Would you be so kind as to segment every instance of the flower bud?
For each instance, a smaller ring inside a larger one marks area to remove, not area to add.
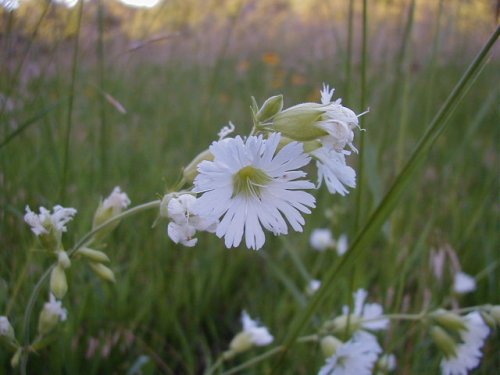
[[[19,347],[16,351],[12,358],[11,359],[10,363],[12,368],[16,368],[19,364],[22,352],[22,347]]]
[[[492,306],[489,310],[489,313],[491,316],[495,321],[498,326],[500,326],[500,305],[494,305],[496,306]]]
[[[496,328],[497,324],[497,323],[494,318],[489,312],[490,311],[479,311],[481,317],[486,324],[493,330]]]
[[[94,215],[93,226],[93,230],[112,218],[120,214],[129,206],[131,202],[126,193],[121,191],[120,187],[116,186],[112,192],[107,198],[100,202],[98,207]],[[95,241],[99,242],[116,228],[119,224],[119,220],[111,223],[97,233],[94,237]]]
[[[334,355],[338,348],[343,344],[340,340],[333,336],[329,335],[322,338],[320,342],[320,346],[323,354],[325,358],[328,358]]]
[[[439,309],[432,314],[431,313],[431,318],[437,323],[446,328],[453,331],[458,331],[465,330],[466,326],[463,319],[458,315],[452,312],[443,309]]]
[[[431,336],[434,341],[439,348],[444,354],[446,358],[456,357],[457,353],[457,346],[455,342],[445,330],[438,326],[431,327]]]
[[[95,250],[85,247],[84,247],[77,250],[76,254],[80,255],[84,257],[93,262],[102,263],[107,262],[105,263],[111,262],[109,258],[105,253],[101,251]]]
[[[90,262],[89,264],[94,272],[102,279],[110,282],[115,283],[116,281],[113,271],[109,268],[100,263]]]
[[[234,354],[244,352],[248,350],[254,346],[251,335],[248,332],[242,331],[235,336],[230,343],[229,348],[230,346],[230,351],[234,353]]]
[[[50,277],[50,290],[58,299],[62,299],[65,295],[68,289],[67,281],[64,269],[59,263],[52,269]]]
[[[199,154],[184,168],[183,173],[183,178],[189,183],[193,182],[194,178],[197,176],[198,172],[197,168],[198,164],[205,160],[209,160],[210,161],[214,159],[214,157],[208,149]]]
[[[278,96],[273,96],[267,99],[259,110],[256,115],[256,119],[260,122],[265,122],[271,119],[282,110],[283,106],[283,95],[276,95]]]
[[[327,135],[329,134],[322,128],[317,126],[317,123],[322,120],[323,115],[325,112],[324,106],[316,103],[304,103],[289,108],[278,113],[274,118],[271,126],[270,127],[273,131],[280,132],[282,135],[297,141],[311,141]]]
[[[57,254],[58,258],[58,265],[59,265],[64,269],[66,269],[70,267],[71,263],[70,259],[68,255],[65,251],[60,250]]]

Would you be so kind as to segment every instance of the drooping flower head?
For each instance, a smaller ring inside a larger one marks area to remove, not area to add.
[[[194,192],[201,193],[192,211],[202,217],[215,217],[221,220],[215,233],[219,238],[224,237],[226,248],[239,246],[244,235],[247,248],[260,249],[266,240],[262,227],[276,235],[288,233],[288,226],[285,218],[295,231],[301,231],[304,224],[302,213],[310,213],[310,208],[315,207],[315,200],[312,195],[301,190],[315,188],[311,182],[298,179],[306,176],[305,172],[296,169],[306,166],[310,159],[303,151],[302,143],[292,142],[277,151],[281,135],[273,132],[268,139],[258,136],[250,136],[244,141],[241,137],[229,138],[213,143],[210,147],[210,152],[214,157],[213,161],[205,160],[198,165],[198,174],[194,181]]]
[[[455,347],[445,351],[445,357],[441,362],[441,370],[443,375],[467,375],[469,371],[473,369],[479,365],[482,354],[481,349],[490,331],[488,327],[483,320],[479,312],[475,311],[463,317],[464,328],[459,329],[460,343],[450,344]]]
[[[338,347],[333,355],[328,358],[326,363],[320,370],[318,375],[371,375],[376,361],[382,350],[375,337],[371,334],[361,331],[357,331],[351,339]]]
[[[318,172],[318,188],[320,187],[323,181],[324,181],[330,193],[333,194],[337,193],[343,196],[349,193],[346,187],[352,188],[356,187],[356,174],[353,168],[347,165],[345,159],[345,155],[343,152],[339,152],[332,148],[322,147],[311,152],[311,154],[316,160],[316,164]]]
[[[197,231],[204,231],[213,232],[217,229],[218,220],[213,217],[200,217],[192,212],[196,199],[192,194],[184,194],[177,197],[168,198],[167,215],[172,221],[168,225],[167,231],[170,238],[176,243],[180,243],[185,246],[192,247],[197,243],[197,239],[194,237]]]

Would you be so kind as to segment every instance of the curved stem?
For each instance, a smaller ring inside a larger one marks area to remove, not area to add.
[[[26,349],[30,344],[30,336],[29,329],[31,321],[31,317],[35,302],[37,299],[43,285],[46,280],[49,276],[52,270],[55,266],[55,264],[52,264],[41,277],[35,286],[32,292],[25,311],[23,322],[23,334],[24,336],[23,345]],[[21,374],[26,375],[27,363],[29,354],[27,350],[23,350],[21,357]]]
[[[74,245],[72,249],[68,251],[68,256],[70,256],[80,248],[86,245],[91,240],[94,235],[111,224],[122,219],[148,209],[153,208],[159,207],[161,200],[156,200],[154,201],[148,202],[134,207],[119,214],[109,219],[89,232],[85,235]]]
[[[113,217],[95,228],[83,236],[68,252],[68,256],[71,257],[80,247],[87,245],[94,235],[114,222],[146,210],[159,207],[161,200],[156,200],[136,206]],[[23,347],[28,348],[30,344],[30,334],[29,329],[31,321],[31,317],[35,303],[39,295],[44,283],[50,275],[51,271],[55,267],[57,263],[54,263],[48,268],[40,278],[34,288],[29,299],[25,312],[23,322],[23,336],[24,334]],[[21,357],[21,374],[26,375],[29,350],[24,350]]]
[[[252,366],[270,357],[279,353],[285,349],[285,346],[281,345],[271,349],[258,356],[255,357],[247,361],[242,364],[222,373],[222,375],[228,375],[238,373],[243,370]],[[299,343],[315,342],[319,340],[319,336],[315,334],[299,337],[295,342]],[[210,375],[222,364],[225,358],[222,355],[207,372],[206,375]]]

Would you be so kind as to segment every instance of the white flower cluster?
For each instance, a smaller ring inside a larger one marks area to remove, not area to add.
[[[67,229],[65,225],[70,221],[77,212],[75,208],[65,208],[57,204],[53,209],[53,213],[43,207],[40,207],[40,213],[36,214],[30,210],[29,206],[26,206],[26,213],[24,217],[25,222],[30,225],[33,233],[38,236],[49,233],[53,231],[60,233],[66,231]]]
[[[168,229],[168,233],[173,242],[193,247],[196,243],[195,231],[213,231],[220,238],[224,238],[226,248],[239,247],[244,237],[246,248],[259,249],[265,244],[264,229],[276,235],[288,234],[289,226],[295,231],[301,232],[305,222],[302,214],[309,214],[315,206],[315,198],[305,190],[317,188],[324,180],[331,193],[347,194],[347,187],[355,187],[355,171],[345,164],[345,155],[351,154],[346,148],[356,151],[353,142],[355,128],[359,126],[357,117],[353,111],[341,105],[340,99],[332,102],[333,89],[325,85],[321,93],[323,103],[305,103],[282,110],[283,102],[282,95],[268,99],[260,110],[253,106],[256,134],[245,137],[226,137],[235,129],[232,123],[220,131],[218,141],[214,142],[184,170],[184,178],[194,183],[191,191],[172,193],[164,197],[169,199],[167,212],[162,214],[171,219]],[[302,169],[308,165],[311,159],[315,158],[318,171],[318,186],[305,179],[306,174]]]
[[[203,231],[214,232],[218,223],[217,219],[206,217],[201,217],[193,213],[193,206],[197,199],[192,195],[188,194],[184,194],[177,197],[168,197],[167,210],[167,216],[172,220],[168,226],[168,236],[176,243],[180,243],[185,246],[192,247],[197,243],[197,239],[194,237],[197,231]]]
[[[112,210],[117,210],[126,209],[131,203],[131,202],[128,196],[125,192],[122,192],[120,187],[116,186],[113,190],[111,194],[103,201],[102,205],[105,210],[111,209]]]

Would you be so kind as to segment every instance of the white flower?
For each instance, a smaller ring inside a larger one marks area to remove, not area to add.
[[[331,194],[338,193],[343,196],[349,193],[345,186],[353,188],[356,186],[356,174],[355,170],[346,164],[345,156],[344,152],[339,152],[334,149],[327,147],[322,147],[309,153],[316,159],[316,164],[318,171],[318,189],[324,180],[328,189]]]
[[[48,312],[50,314],[58,317],[60,321],[65,321],[67,318],[67,311],[66,309],[62,307],[62,303],[61,301],[57,301],[55,297],[52,293],[50,293],[49,300],[49,302],[45,303],[44,306],[44,310]]]
[[[469,370],[473,369],[479,365],[482,354],[481,349],[490,331],[488,327],[484,322],[479,312],[475,311],[475,312],[470,313],[464,317],[465,329],[460,331],[460,337],[463,342],[456,346],[456,352],[455,356],[444,358],[441,362],[441,370],[443,375],[467,375]]]
[[[346,234],[342,234],[338,239],[336,242],[336,250],[338,255],[341,256],[344,254],[345,254],[348,249],[348,238]]]
[[[57,204],[53,209],[53,213],[43,207],[40,207],[40,214],[36,214],[30,210],[29,206],[26,206],[26,213],[24,217],[25,222],[30,225],[33,233],[38,236],[49,233],[53,230],[57,233],[65,232],[67,230],[65,224],[71,220],[77,211],[73,208],[65,208]]]
[[[335,89],[330,90],[328,85],[323,84],[323,88],[321,91],[321,102],[324,106],[325,113],[322,117],[322,121],[317,125],[329,134],[321,138],[323,145],[334,148],[337,152],[341,152],[347,144],[353,151],[357,152],[357,151],[352,142],[353,142],[354,136],[353,129],[359,128],[359,123],[358,116],[350,109],[341,105],[341,98],[334,101],[331,100]]]
[[[461,294],[463,294],[471,292],[476,290],[476,282],[475,278],[465,273],[461,272],[457,272],[454,277],[453,289],[456,293]]]
[[[306,294],[310,296],[312,296],[321,286],[321,281],[314,279],[312,281],[311,279],[306,289]]]
[[[229,346],[230,350],[225,353],[226,358],[229,358],[237,354],[248,350],[254,346],[263,346],[268,345],[272,342],[274,338],[269,332],[267,328],[263,326],[259,326],[257,322],[251,319],[249,315],[243,310],[241,321],[242,319],[243,330],[234,337]]]
[[[333,247],[335,243],[330,230],[326,228],[319,228],[313,230],[310,237],[310,244],[312,248],[316,250],[321,252]]]
[[[226,248],[239,246],[244,234],[247,248],[260,249],[266,240],[262,227],[276,235],[289,233],[285,218],[295,231],[301,231],[305,221],[300,213],[310,213],[309,207],[315,207],[315,200],[312,195],[301,190],[314,188],[313,184],[308,181],[298,179],[305,176],[306,172],[295,170],[308,164],[310,158],[304,153],[302,144],[293,141],[276,152],[281,136],[277,133],[272,133],[267,140],[260,136],[250,136],[245,142],[241,137],[229,138],[213,143],[210,147],[210,152],[215,157],[213,161],[205,160],[198,165],[199,173],[194,181],[194,192],[202,193],[192,210],[201,217],[211,217],[222,218],[215,233],[219,238],[224,237]]]
[[[387,329],[389,324],[389,320],[385,318],[379,320],[379,317],[383,315],[383,309],[381,305],[376,303],[364,304],[368,293],[363,289],[359,289],[354,295],[354,307],[353,316],[359,318],[361,322],[361,328],[369,330],[382,330]],[[348,316],[349,312],[349,307],[344,305],[343,310],[343,314]]]
[[[104,210],[111,209],[115,211],[126,209],[131,203],[130,199],[125,192],[122,192],[120,187],[116,186],[110,195],[103,201],[102,205]]]
[[[379,354],[382,350],[374,336],[366,332],[357,331],[351,339],[339,347],[336,351],[334,355],[327,359],[327,362],[319,371],[318,375],[371,375]]]
[[[7,317],[5,316],[0,316],[0,336],[13,336],[13,329]]]
[[[38,331],[40,335],[45,335],[51,331],[56,327],[58,323],[67,319],[67,310],[62,307],[61,301],[57,301],[55,296],[50,292],[49,302],[45,303],[39,317],[38,327]]]
[[[248,334],[251,339],[252,343],[257,346],[264,346],[270,344],[273,340],[273,336],[269,332],[267,328],[263,326],[259,326],[257,322],[251,319],[249,315],[244,310],[242,313],[242,318],[243,331]]]
[[[214,232],[218,223],[217,219],[210,217],[200,217],[192,212],[196,199],[193,195],[187,194],[183,194],[178,197],[174,197],[169,200],[167,208],[167,215],[173,221],[169,223],[167,231],[170,238],[176,243],[180,243],[185,246],[192,247],[197,243],[197,239],[193,238],[197,231],[203,231]]]
[[[0,7],[2,7],[9,12],[13,11],[19,8],[19,0],[0,0]]]

